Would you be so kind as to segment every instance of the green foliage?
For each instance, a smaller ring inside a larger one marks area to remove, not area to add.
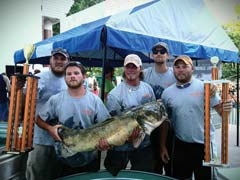
[[[74,2],[69,11],[67,14],[67,16],[71,15],[87,8],[94,5],[99,3],[105,0],[74,0]],[[60,33],[60,23],[58,23],[53,25],[53,36],[54,36]]]
[[[223,29],[224,28],[225,29],[229,36],[233,41],[235,45],[236,45],[239,50],[240,48],[240,22],[235,22],[237,23],[231,23],[224,25]]]
[[[223,79],[236,80],[237,76],[237,64],[235,63],[223,63],[222,66],[222,76],[221,78]]]
[[[223,27],[226,31],[231,39],[238,49],[240,52],[240,23],[238,20],[237,22],[231,23],[229,23],[223,26]],[[226,79],[235,80],[236,80],[237,76],[237,64],[231,63],[225,63],[223,64],[222,73],[222,78]],[[240,15],[240,4],[237,4],[235,7],[235,11],[239,19]]]
[[[240,22],[235,22],[237,23],[231,23],[227,24],[223,27],[226,31],[231,39],[238,49],[239,51],[240,49]],[[226,79],[230,79],[233,80],[237,78],[237,64],[231,63],[223,63],[222,74],[222,78]]]
[[[88,73],[89,72],[90,72],[90,76],[96,76],[97,77],[102,76],[102,68],[98,67],[86,67]],[[119,68],[115,68],[114,74],[116,75],[114,76],[122,76],[123,70],[123,68],[121,67],[117,67]]]
[[[54,24],[52,28],[53,28],[53,36],[54,36],[60,33],[60,23],[56,23],[58,24]]]
[[[68,17],[70,15],[76,13],[89,7],[104,1],[105,0],[74,0],[74,3],[67,14]]]

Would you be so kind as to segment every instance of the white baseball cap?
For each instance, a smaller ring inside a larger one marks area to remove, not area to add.
[[[142,62],[139,56],[135,54],[130,54],[126,56],[124,62],[124,66],[126,66],[126,65],[131,63],[135,65],[137,67],[138,67],[142,66]]]

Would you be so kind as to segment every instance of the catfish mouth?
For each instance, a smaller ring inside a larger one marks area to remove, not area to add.
[[[144,129],[146,134],[149,135],[150,135],[152,131],[158,127],[158,126],[163,122],[159,121],[155,123],[154,124],[148,121],[145,121],[144,124]]]

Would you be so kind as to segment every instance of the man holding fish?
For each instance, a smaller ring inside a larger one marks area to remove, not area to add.
[[[81,63],[73,61],[67,64],[64,69],[64,78],[67,85],[67,90],[61,92],[51,97],[38,115],[37,120],[37,125],[48,132],[55,140],[60,142],[55,144],[56,151],[59,158],[63,160],[61,165],[59,164],[61,175],[59,176],[64,176],[68,175],[82,172],[97,171],[99,170],[98,161],[98,155],[97,150],[90,151],[86,152],[80,152],[66,158],[62,156],[61,145],[62,140],[58,132],[62,125],[72,129],[85,129],[106,119],[110,117],[108,111],[100,98],[89,91],[84,87],[84,81],[86,73],[85,69]],[[50,125],[51,119],[58,119],[59,124],[55,125]]]
[[[124,64],[124,69],[123,76],[124,80],[119,85],[109,92],[107,98],[106,105],[109,111],[112,116],[119,115],[124,111],[137,106],[156,100],[153,90],[150,85],[142,81],[143,77],[142,66],[142,62],[139,56],[135,54],[130,54],[125,57]],[[107,170],[111,172],[114,176],[121,170],[126,168],[129,161],[131,162],[131,169],[134,170],[153,172],[153,160],[152,151],[150,143],[149,136],[146,136],[139,146],[136,148],[134,147],[133,142],[138,136],[140,134],[140,131],[137,127],[124,145],[116,147],[114,147],[110,150],[108,150],[104,164]]]

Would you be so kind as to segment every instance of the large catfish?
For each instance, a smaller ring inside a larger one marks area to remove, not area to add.
[[[86,129],[77,129],[79,130],[70,129],[64,126],[61,127],[59,134],[62,139],[61,148],[61,153],[62,157],[68,157],[73,155],[79,152],[91,151],[95,149],[101,138],[106,138],[108,142],[111,146],[119,146],[124,144],[132,133],[135,128],[138,127],[142,130],[143,134],[147,134],[150,135],[152,131],[160,125],[163,121],[167,119],[167,114],[164,106],[161,101],[153,101],[126,111],[122,115],[113,117]],[[136,141],[136,147],[140,142]]]

